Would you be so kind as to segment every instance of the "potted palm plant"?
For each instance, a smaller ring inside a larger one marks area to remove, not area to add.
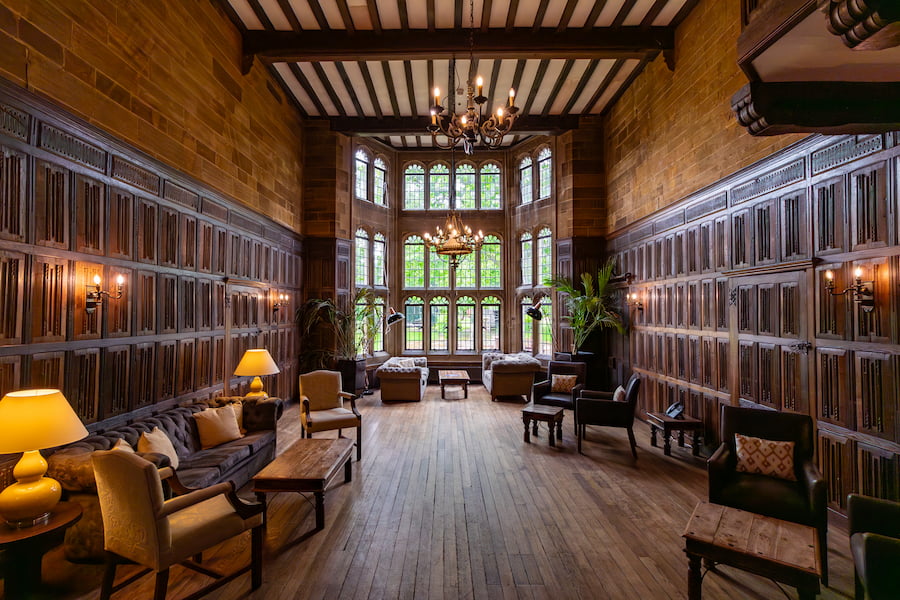
[[[587,272],[580,274],[580,286],[575,284],[570,278],[558,276],[548,279],[543,283],[564,294],[564,300],[568,314],[562,318],[573,331],[574,339],[573,357],[585,353],[584,349],[588,341],[595,332],[607,328],[614,328],[620,333],[625,333],[624,323],[620,314],[615,311],[612,301],[610,283],[615,265],[612,258],[598,270],[596,277]]]

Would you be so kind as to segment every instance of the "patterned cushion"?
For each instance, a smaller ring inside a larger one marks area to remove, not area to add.
[[[396,364],[401,367],[410,368],[416,367],[415,361],[411,358],[400,358],[396,360]]]
[[[626,398],[626,394],[625,390],[622,386],[618,386],[613,394],[613,400],[617,402],[624,402]]]
[[[796,481],[793,456],[795,443],[791,441],[773,441],[739,434],[735,434],[735,443],[737,458],[736,470],[740,472],[756,473],[792,481]]]
[[[154,452],[168,456],[173,469],[177,469],[179,462],[179,458],[171,441],[164,431],[156,427],[152,431],[143,433],[138,441],[138,451],[142,453]]]
[[[553,374],[551,377],[551,392],[560,393],[571,393],[577,382],[577,375],[567,375]]]

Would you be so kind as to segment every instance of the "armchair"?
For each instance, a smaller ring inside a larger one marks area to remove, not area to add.
[[[343,428],[357,428],[357,461],[361,460],[361,416],[355,404],[356,395],[341,391],[341,373],[334,371],[318,370],[299,376],[299,393],[301,401],[301,424],[306,437],[311,438],[314,432],[338,429],[339,438]],[[351,409],[344,408],[344,400],[349,400]]]
[[[827,554],[827,499],[826,482],[813,462],[814,450],[813,419],[805,415],[723,405],[720,419],[721,445],[708,460],[709,494],[710,502],[805,525],[816,528],[822,569],[822,584],[828,585]],[[793,462],[795,481],[754,473],[738,472],[735,442],[735,433],[769,440],[794,442]]]
[[[236,496],[231,482],[218,484],[166,501],[156,465],[134,454],[118,450],[94,452],[92,458],[104,527],[104,546],[107,553],[107,568],[103,579],[100,598],[106,600],[114,592],[146,573],[156,572],[155,600],[163,600],[166,595],[170,566],[179,563],[216,579],[200,593],[204,595],[251,569],[252,589],[257,589],[262,581],[263,506],[259,504],[245,504]],[[201,555],[201,551],[251,529],[251,564],[227,576],[216,573],[190,560]],[[113,585],[117,563],[130,560],[146,567],[145,571],[117,585]]]
[[[900,594],[900,573],[897,568],[900,563],[900,503],[850,493],[847,502],[849,522],[850,546],[854,564],[855,594],[856,600],[885,600],[895,598]]]
[[[577,443],[577,451],[581,453],[583,441],[586,435],[586,425],[593,425],[626,428],[634,458],[637,458],[635,437],[633,431],[633,423],[641,380],[637,375],[633,374],[628,381],[625,388],[625,396],[623,401],[615,401],[613,392],[582,390],[575,402],[575,419]]]

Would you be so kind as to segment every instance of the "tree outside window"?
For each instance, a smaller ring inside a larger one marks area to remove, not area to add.
[[[549,356],[553,356],[553,324],[552,299],[548,296],[541,297],[541,305],[540,310],[544,314],[539,326],[538,354]]]
[[[522,329],[521,333],[522,337],[522,351],[532,353],[534,348],[534,320],[525,313],[532,305],[532,298],[527,296],[520,299],[520,314]]]
[[[450,288],[450,261],[446,256],[437,254],[435,250],[431,249],[429,253],[428,276],[428,284],[430,288]]]
[[[533,200],[533,179],[532,170],[533,172],[532,159],[529,157],[525,157],[519,164],[520,196],[521,204],[530,204]]]
[[[412,164],[407,167],[404,173],[404,209],[409,210],[421,210],[425,209],[425,172],[423,166],[416,164]]]
[[[480,251],[480,284],[481,288],[500,288],[502,285],[501,270],[502,257],[500,240],[497,236],[491,235],[486,235]]]
[[[362,200],[368,200],[368,179],[369,157],[367,153],[362,149],[358,149],[355,154],[355,184],[354,188],[356,198]]]
[[[463,296],[456,300],[456,352],[474,352],[476,348],[475,323],[475,300],[469,296]]]
[[[454,272],[455,286],[458,289],[472,289],[476,287],[477,275],[477,270],[476,261],[477,253],[461,256],[458,265]]]
[[[552,182],[552,163],[551,152],[549,148],[543,148],[538,155],[538,199],[546,199],[551,196]]]
[[[424,351],[424,302],[420,297],[412,296],[406,300],[404,307],[405,339],[405,349],[409,351]]]
[[[501,307],[500,298],[493,296],[488,296],[481,301],[482,335],[482,351],[500,351],[500,336],[501,326],[500,311]]]
[[[539,231],[537,241],[537,248],[538,252],[537,261],[537,272],[536,285],[544,285],[544,282],[552,277],[552,238],[550,229],[544,228]]]
[[[522,233],[520,240],[521,252],[521,283],[524,287],[533,285],[533,242],[531,232]]]
[[[442,164],[436,164],[429,170],[429,209],[450,209],[450,173],[448,167]]]
[[[447,298],[441,296],[430,299],[429,307],[429,319],[430,325],[429,332],[430,344],[429,349],[433,352],[445,352],[449,350],[449,306]]]
[[[375,204],[382,206],[386,206],[387,202],[386,177],[386,167],[384,162],[378,157],[374,162],[373,193],[373,200]]]
[[[409,236],[404,243],[404,288],[425,288],[425,248],[423,240],[418,236]]]
[[[462,164],[457,167],[455,180],[456,202],[456,208],[462,210],[472,210],[476,209],[476,172],[475,167],[469,164]]]
[[[482,209],[501,209],[501,188],[500,167],[492,163],[487,163],[481,168],[480,177],[480,205]]]
[[[369,237],[367,232],[362,229],[357,229],[355,236],[355,277],[354,281],[357,286],[365,286],[369,285],[369,272],[368,268],[369,254]]]
[[[385,349],[384,343],[385,325],[385,299],[379,295],[374,301],[374,306],[376,314],[377,326],[373,337],[372,348],[373,352],[383,352]]]
[[[378,286],[384,286],[386,283],[386,243],[385,236],[379,232],[374,235],[373,248],[373,285]]]

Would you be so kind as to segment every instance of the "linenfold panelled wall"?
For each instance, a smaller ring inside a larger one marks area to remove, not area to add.
[[[710,449],[718,442],[719,405],[731,402],[810,414],[818,425],[818,462],[828,481],[831,507],[842,511],[849,491],[898,500],[900,488],[900,425],[898,410],[900,379],[900,234],[898,230],[900,163],[900,132],[881,135],[828,137],[815,135],[616,234],[610,240],[623,272],[632,273],[631,288],[644,308],[629,307],[632,329],[617,358],[647,378],[642,393],[643,410],[657,411],[682,398],[689,413],[704,420]],[[826,291],[826,270],[834,271],[836,293],[852,284],[855,269],[861,268],[863,281],[874,281],[875,308],[865,313],[849,294],[834,296]]]
[[[184,400],[246,391],[247,378],[232,378],[232,371],[247,347],[268,347],[282,374],[265,379],[269,395],[289,397],[296,386],[296,333],[293,320],[301,274],[300,239],[295,233],[97,131],[25,92],[11,91],[0,97],[0,393],[23,388],[43,387],[60,388],[88,428],[102,427],[103,420]],[[95,274],[102,275],[104,289],[112,288],[116,273],[125,275],[124,297],[106,302],[92,314],[85,313],[85,290]],[[272,310],[276,296],[288,293],[290,304],[276,312]]]

